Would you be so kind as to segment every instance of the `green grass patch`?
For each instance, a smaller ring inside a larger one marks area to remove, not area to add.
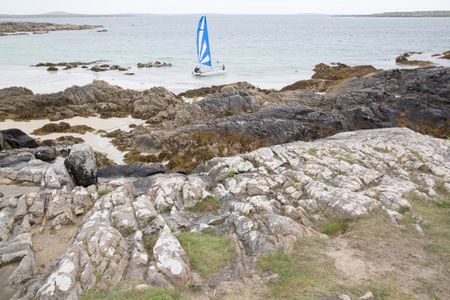
[[[424,201],[424,199],[423,199],[418,195],[417,194],[415,190],[411,190],[404,195],[404,196],[409,202],[416,201]]]
[[[93,270],[94,275],[96,279],[96,283],[98,284],[103,276],[103,273],[99,271],[95,268]]]
[[[279,275],[279,279],[269,284],[269,292],[268,299],[319,299],[324,296],[337,295],[345,293],[356,299],[369,291],[373,293],[376,299],[409,299],[394,286],[386,286],[382,284],[375,284],[370,282],[365,284],[349,285],[343,285],[342,282],[347,282],[342,273],[335,269],[334,259],[323,253],[328,249],[330,241],[323,239],[312,237],[306,237],[298,240],[291,252],[280,250],[274,252],[261,255],[256,262],[256,266],[260,271]]]
[[[319,226],[320,232],[332,237],[336,236],[343,233],[348,229],[349,223],[350,221],[346,219],[327,219]]]
[[[225,176],[225,180],[226,179],[232,178],[237,175],[237,173],[233,171],[228,172]]]
[[[421,165],[418,169],[418,171],[419,171],[426,174],[432,174],[432,170],[426,165],[425,164]]]
[[[159,235],[149,235],[143,237],[143,243],[144,247],[149,255],[152,256],[153,254],[153,249],[159,237]]]
[[[443,262],[447,264],[447,268],[450,269],[450,217],[450,197],[443,197],[436,201],[423,201],[419,199],[412,199],[411,204],[416,211],[423,217],[426,223],[423,227],[425,233],[429,240],[428,244],[432,244],[432,246],[428,246],[428,252],[433,252],[433,250],[439,250],[436,253],[441,256]]]
[[[403,218],[401,222],[401,224],[405,225],[409,225],[416,224],[417,222],[415,218],[413,216],[411,212],[408,212],[403,214]]]
[[[357,299],[368,291],[372,292],[374,299],[379,300],[390,300],[394,299],[399,300],[414,300],[414,297],[406,294],[402,291],[396,285],[392,284],[384,285],[377,284],[370,282],[366,284],[360,284],[353,286],[348,287],[346,286],[340,286],[340,289],[337,290],[343,293],[355,296],[351,299]]]
[[[441,201],[437,201],[435,202],[436,206],[440,207],[438,208],[450,209],[450,202],[448,201],[444,201],[445,200]]]
[[[437,194],[441,195],[439,196],[448,197],[446,198],[450,197],[450,193],[443,182],[437,182],[434,186],[434,188]]]
[[[202,199],[191,208],[190,209],[191,211],[200,212],[212,212],[218,210],[220,207],[220,201],[214,196],[210,195]]]
[[[356,164],[356,160],[352,158],[352,156],[348,153],[341,154],[343,153],[336,155],[335,158],[339,160],[344,161],[352,165],[355,164]]]
[[[374,147],[374,150],[381,153],[385,153],[386,154],[392,152],[386,147]]]
[[[436,286],[437,285],[433,282],[424,278],[417,278],[417,281],[419,285],[420,286],[413,290],[417,293],[425,294],[427,295],[427,299],[439,300],[444,299],[439,296],[442,292],[440,288]]]
[[[136,231],[131,227],[122,227],[124,228],[120,228],[119,231],[120,232],[122,236],[127,237],[134,233]]]
[[[401,206],[398,210],[398,211],[400,214],[404,214],[408,212],[409,210],[409,208],[405,206]]]
[[[118,288],[120,289],[114,289],[110,291],[88,291],[79,297],[80,300],[177,300],[183,298],[180,292],[173,289],[158,288],[154,288],[143,290],[125,290]]]
[[[112,191],[111,189],[106,189],[104,190],[98,191],[98,194],[100,198],[106,195]]]
[[[441,251],[441,247],[439,245],[435,244],[428,244],[423,247],[426,252],[435,253],[439,253]]]
[[[318,148],[314,147],[309,149],[305,152],[308,153],[309,155],[316,156],[317,156]]]
[[[421,274],[415,272],[411,266],[426,266],[436,272],[436,276],[428,278],[443,292],[434,292],[442,299],[448,299],[445,289],[448,285],[448,274],[440,272],[444,269],[450,269],[450,225],[449,210],[440,208],[432,201],[424,201],[419,199],[411,201],[412,210],[404,214],[404,218],[401,227],[392,224],[386,212],[379,208],[374,210],[366,217],[353,221],[343,238],[347,241],[347,245],[363,253],[362,259],[370,261],[374,264],[380,262],[395,266],[391,271],[383,272],[382,278],[377,278],[376,285],[387,289],[388,296],[380,296],[380,299],[417,299],[412,294],[420,294],[425,299],[435,299],[430,297],[423,296],[428,290],[432,290],[415,280],[415,276],[420,277]],[[421,217],[423,221],[420,225],[424,232],[424,236],[419,235],[412,225],[417,223],[416,215]],[[409,286],[402,292],[398,287]],[[358,299],[363,293],[353,299]],[[390,253],[386,258],[385,253]],[[416,292],[417,287],[420,291]]]
[[[314,238],[301,238],[295,245],[293,251],[288,253],[282,250],[261,255],[257,260],[256,264],[258,269],[264,272],[274,273],[279,275],[279,279],[275,282],[270,284],[270,289],[271,297],[277,299],[310,299],[309,296],[314,300],[314,296],[324,295],[332,288],[334,279],[338,274],[334,267],[334,261],[329,257],[320,253],[320,249],[324,248],[326,241]]]
[[[428,194],[429,190],[427,188],[423,187],[419,187],[417,190],[420,192],[427,194]]]
[[[193,269],[201,276],[206,279],[208,279],[212,275],[231,263],[235,260],[235,250],[229,238],[225,236],[216,234],[206,233],[193,233],[183,232],[178,237],[183,247],[186,251],[189,257],[190,263]]]

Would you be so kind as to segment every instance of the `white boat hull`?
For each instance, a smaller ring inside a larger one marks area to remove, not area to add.
[[[226,70],[217,70],[215,71],[207,71],[199,73],[193,72],[192,71],[193,76],[198,77],[204,77],[217,76],[226,74]]]

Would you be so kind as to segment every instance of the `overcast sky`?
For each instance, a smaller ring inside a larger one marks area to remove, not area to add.
[[[228,14],[232,13],[271,14],[323,13],[330,14],[358,14],[394,11],[437,10],[450,10],[450,0],[241,0],[122,0],[1,0],[0,14],[28,14],[43,13],[55,11],[63,11],[75,13],[107,14],[112,13],[167,13],[171,14],[180,13],[221,13]]]

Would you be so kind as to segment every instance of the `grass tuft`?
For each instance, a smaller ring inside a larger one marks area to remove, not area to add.
[[[434,188],[437,194],[444,197],[450,197],[450,193],[443,182],[437,182],[434,186]]]
[[[352,299],[356,299],[368,291],[371,291],[374,295],[375,299],[410,299],[395,286],[387,286],[370,282],[362,284],[342,284],[349,281],[335,268],[334,259],[324,253],[329,247],[331,241],[312,237],[306,237],[298,240],[293,249],[289,252],[282,250],[261,255],[256,261],[256,265],[259,270],[266,273],[273,273],[279,275],[279,279],[269,284],[269,290],[270,294],[266,298],[275,299],[319,299],[344,293],[350,295]]]
[[[159,288],[153,288],[142,290],[125,290],[117,288],[110,291],[89,291],[79,296],[80,300],[177,300],[183,298],[180,292],[173,289]]]
[[[220,201],[214,196],[210,195],[202,199],[191,208],[190,209],[191,211],[200,212],[211,212],[216,211],[221,207],[220,205]]]
[[[432,170],[427,165],[423,164],[418,168],[418,172],[419,171],[426,174],[433,174]]]
[[[349,225],[350,221],[346,219],[326,219],[320,226],[320,232],[329,236],[333,237],[343,233],[346,231]]]
[[[235,253],[234,248],[229,238],[225,236],[208,233],[193,233],[183,232],[178,237],[183,247],[188,254],[190,263],[192,267],[199,275],[205,279],[208,279],[212,274],[216,273],[226,266],[233,262],[235,259]]]
[[[381,153],[385,153],[386,154],[392,152],[386,147],[374,147],[374,150]]]
[[[113,190],[107,189],[99,191],[98,190],[98,194],[100,198],[106,195],[112,191]]]
[[[237,175],[237,173],[233,171],[228,172],[225,176],[225,180],[226,179],[232,178]]]
[[[417,194],[415,190],[411,190],[404,195],[404,196],[409,202],[414,201],[421,201],[425,200],[423,199]]]
[[[335,156],[335,158],[339,160],[344,161],[352,165],[355,164],[356,164],[356,160],[352,158],[352,156],[350,154],[346,153],[344,154],[340,154]]]
[[[318,148],[314,147],[309,149],[305,152],[308,153],[309,155],[316,156],[317,156]]]
[[[435,244],[428,244],[423,247],[423,248],[426,252],[435,253],[439,253],[441,251],[441,247],[439,245]]]
[[[134,233],[136,231],[131,227],[123,227],[125,228],[120,228],[119,231],[120,232],[122,236],[127,237]]]
[[[143,237],[143,243],[144,247],[149,255],[152,256],[153,254],[153,249],[159,237],[158,235],[149,235]]]

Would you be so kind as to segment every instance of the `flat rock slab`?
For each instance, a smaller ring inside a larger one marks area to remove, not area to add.
[[[4,195],[4,199],[5,198],[15,197],[30,193],[37,192],[41,189],[39,186],[30,186],[10,185],[0,185],[0,192]]]

